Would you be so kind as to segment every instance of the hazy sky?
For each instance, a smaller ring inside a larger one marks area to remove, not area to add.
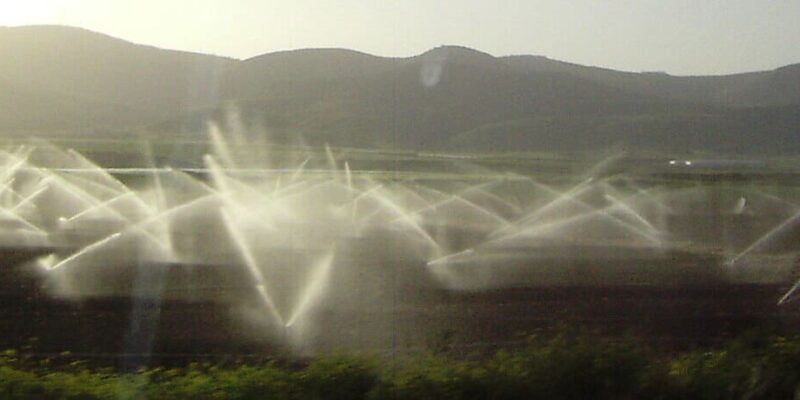
[[[522,0],[518,1],[374,0],[297,0],[291,1],[243,0],[0,0],[0,25],[61,24],[83,27],[135,42],[162,47],[246,58],[272,51],[313,47],[344,47],[384,56],[410,56],[443,44],[457,44],[475,48],[495,55],[538,54],[561,60],[633,71],[660,70],[675,74],[717,74],[768,69],[800,61],[800,0]]]

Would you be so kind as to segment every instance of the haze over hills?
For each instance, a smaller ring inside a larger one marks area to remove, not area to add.
[[[274,140],[295,141],[300,137],[307,142],[362,147],[481,151],[582,150],[613,146],[641,150],[737,152],[795,154],[800,148],[800,63],[768,71],[722,76],[679,77],[660,73],[633,73],[578,65],[537,56],[496,57],[474,50],[454,46],[440,47],[410,58],[384,58],[348,50],[314,49],[270,53],[242,61],[216,56],[157,49],[76,28],[53,26],[0,28],[0,131],[12,134],[82,134],[123,135],[144,132],[159,136],[204,136],[207,119],[225,122],[228,111],[235,108],[246,125],[257,126]]]

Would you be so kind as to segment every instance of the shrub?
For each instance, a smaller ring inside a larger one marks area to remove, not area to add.
[[[426,355],[400,361],[396,367],[384,373],[386,378],[378,388],[372,393],[372,397],[376,399],[390,398],[395,399],[474,399],[487,398],[488,394],[484,371],[470,363],[451,360],[440,356],[432,355]]]
[[[619,342],[597,339],[591,335],[566,332],[546,341],[535,337],[525,349],[511,352],[505,351],[498,353],[489,365],[489,375],[495,398],[519,398],[523,396],[532,398],[569,399],[603,398],[616,399],[631,397],[639,390],[648,360],[642,347],[630,339]]]
[[[19,370],[7,365],[0,365],[0,398],[7,399],[31,399],[44,397],[45,393],[43,387],[34,374],[28,371]]]
[[[313,362],[306,368],[296,373],[296,377],[293,382],[296,386],[300,396],[305,399],[358,399],[367,398],[368,393],[378,384],[380,377],[374,364],[371,360],[365,358],[351,357],[338,355],[321,357]]]
[[[552,338],[533,337],[523,348],[498,352],[490,358],[481,357],[471,361],[455,359],[439,354],[394,358],[383,364],[386,359],[339,355],[319,357],[306,367],[284,367],[273,363],[222,367],[212,364],[193,364],[185,368],[146,368],[131,374],[122,374],[109,370],[93,369],[80,362],[68,362],[70,358],[38,361],[14,351],[0,352],[0,398],[5,399],[380,399],[630,399],[783,399],[798,398],[800,383],[800,337],[748,336],[717,349],[703,349],[677,354],[657,354],[633,340],[606,340],[584,332],[564,331]]]

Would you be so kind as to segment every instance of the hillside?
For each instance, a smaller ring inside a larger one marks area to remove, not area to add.
[[[0,95],[4,98],[25,99],[21,104],[26,106],[20,111],[25,115],[38,115],[41,126],[60,124],[64,126],[105,127],[122,123],[129,126],[143,125],[161,118],[171,118],[193,109],[217,106],[218,77],[235,61],[219,57],[165,50],[139,45],[81,29],[57,26],[33,26],[0,29],[0,78],[18,89]],[[0,127],[8,127],[20,114],[0,110]],[[75,113],[101,114],[88,123],[77,123]],[[98,112],[96,107],[116,109],[114,113]],[[31,128],[41,128],[34,120],[24,125]]]
[[[792,65],[773,70],[720,76],[674,76],[657,72],[633,73],[579,65],[553,60],[539,56],[509,56],[501,59],[522,73],[563,72],[624,90],[668,100],[744,107],[800,105],[800,64]]]
[[[536,56],[497,57],[467,48],[446,45],[410,58],[384,58],[344,49],[310,49],[270,53],[242,61],[213,56],[160,49],[135,44],[78,28],[41,26],[0,29],[0,131],[64,134],[94,132],[149,132],[155,135],[204,135],[206,120],[216,120],[224,125],[229,110],[236,109],[246,125],[258,126],[273,139],[361,147],[481,151],[560,150],[568,151],[613,146],[637,150],[749,152],[792,154],[800,150],[796,137],[800,120],[800,64],[766,71],[723,76],[673,76],[661,73],[633,73],[579,65]]]

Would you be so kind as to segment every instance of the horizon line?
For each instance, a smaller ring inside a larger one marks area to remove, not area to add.
[[[566,60],[557,59],[541,54],[516,53],[497,55],[482,50],[459,44],[441,44],[419,53],[405,56],[389,56],[371,53],[357,49],[341,47],[301,47],[281,49],[266,52],[243,58],[200,51],[162,47],[155,45],[133,41],[102,32],[80,26],[61,24],[22,24],[20,25],[0,25],[0,29],[31,28],[69,28],[103,36],[138,46],[150,47],[159,50],[194,54],[222,58],[237,62],[244,62],[265,56],[302,51],[325,50],[336,50],[353,52],[372,57],[393,60],[403,60],[417,58],[437,49],[448,48],[460,48],[484,54],[498,60],[515,57],[536,57],[560,63],[589,68],[593,68],[623,73],[640,74],[661,74],[673,77],[718,77],[733,76],[769,72],[796,65],[800,65],[800,61],[779,65],[771,69],[749,70],[738,72],[719,74],[675,74],[664,71],[654,70],[632,70],[620,69],[599,65],[588,65]]]

